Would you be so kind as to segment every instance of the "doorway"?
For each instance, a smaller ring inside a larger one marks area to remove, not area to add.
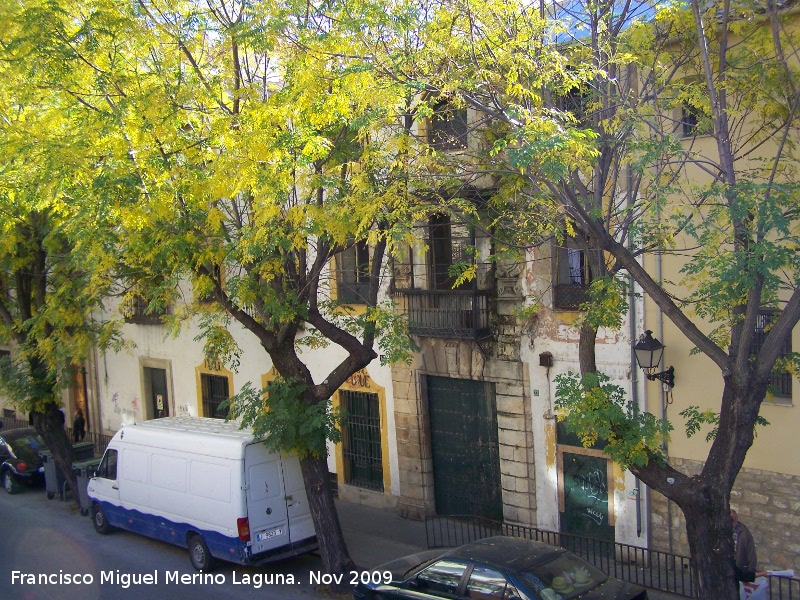
[[[502,521],[503,511],[495,389],[495,385],[489,382],[433,376],[427,376],[427,388],[436,511],[438,515],[474,515]]]
[[[167,369],[154,367],[150,367],[144,366],[143,372],[146,418],[150,419],[166,417],[170,415],[169,404],[168,381]]]

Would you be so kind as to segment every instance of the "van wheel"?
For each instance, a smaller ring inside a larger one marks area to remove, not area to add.
[[[190,560],[194,568],[199,571],[211,571],[214,567],[215,562],[204,541],[200,535],[193,535],[188,542],[188,549]]]
[[[22,490],[22,486],[16,479],[10,470],[6,470],[2,475],[2,484],[7,493],[12,494],[18,493]]]
[[[102,509],[98,504],[93,504],[91,511],[92,520],[96,532],[102,535],[108,535],[113,529],[109,524],[105,515]]]

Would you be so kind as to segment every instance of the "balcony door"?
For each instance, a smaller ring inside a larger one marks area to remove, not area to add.
[[[451,272],[451,267],[459,263],[472,264],[475,260],[474,252],[475,242],[468,228],[463,224],[451,222],[451,217],[447,215],[434,215],[429,221],[430,275],[433,290],[473,289],[475,280],[454,287],[456,279]]]

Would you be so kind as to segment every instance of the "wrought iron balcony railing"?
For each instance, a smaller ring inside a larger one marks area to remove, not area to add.
[[[400,289],[395,292],[396,301],[403,312],[408,315],[410,333],[428,337],[436,337],[456,339],[481,339],[491,335],[489,305],[490,307],[490,292],[478,290],[434,290]]]
[[[554,308],[564,310],[578,310],[581,304],[589,301],[588,286],[572,284],[554,284]]]

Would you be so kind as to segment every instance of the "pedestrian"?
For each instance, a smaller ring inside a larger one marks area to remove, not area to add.
[[[745,525],[739,521],[737,511],[731,508],[730,515],[733,525],[734,555],[735,564],[737,569],[743,572],[755,572],[757,567],[757,560],[754,540],[751,534]]]
[[[81,408],[76,408],[74,413],[73,428],[73,442],[80,442],[84,439],[86,434],[85,427],[85,419]]]

